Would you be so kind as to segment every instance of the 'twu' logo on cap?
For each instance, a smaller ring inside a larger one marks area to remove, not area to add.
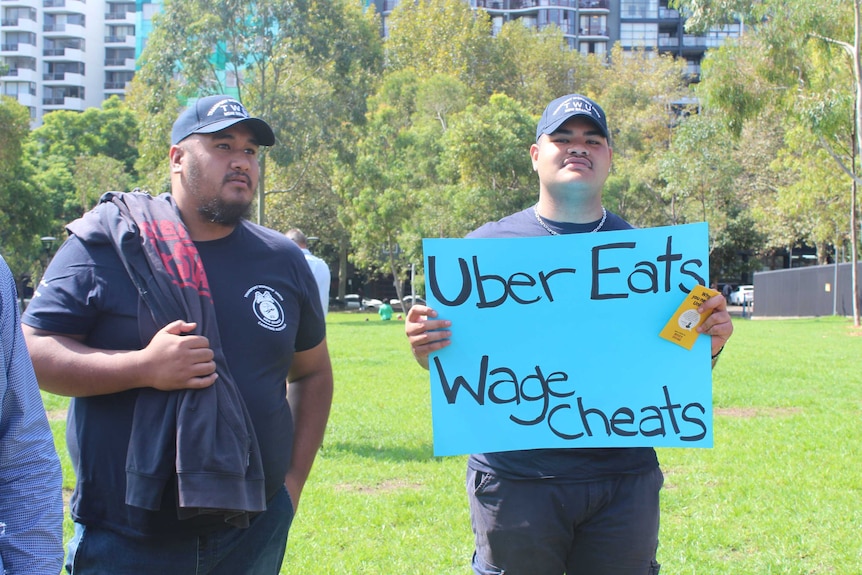
[[[557,116],[561,114],[569,114],[579,112],[583,112],[595,118],[601,119],[601,115],[595,107],[590,102],[578,97],[573,97],[561,103],[554,112],[552,116]]]
[[[244,106],[236,100],[232,99],[226,99],[218,102],[209,109],[206,115],[208,117],[215,115],[219,115],[225,117],[238,117],[247,118],[249,115]]]

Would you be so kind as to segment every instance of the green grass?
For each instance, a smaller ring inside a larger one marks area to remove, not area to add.
[[[666,475],[659,554],[662,572],[675,575],[752,574],[862,574],[862,370],[862,333],[841,317],[803,320],[735,320],[735,333],[714,372],[715,446],[711,449],[661,449],[658,454]],[[413,361],[400,321],[381,322],[376,315],[333,313],[328,317],[328,340],[335,373],[335,398],[329,428],[292,529],[282,574],[299,575],[330,573],[395,575],[418,573],[469,575],[472,540],[464,488],[465,457],[433,458],[428,377]],[[74,483],[65,450],[62,419],[51,417],[64,467],[66,488]],[[61,415],[66,400],[44,394],[48,410]]]

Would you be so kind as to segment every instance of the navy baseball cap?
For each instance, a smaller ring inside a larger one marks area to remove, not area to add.
[[[240,122],[246,123],[253,133],[258,143],[264,146],[272,146],[275,142],[275,137],[271,128],[264,120],[250,116],[245,107],[235,98],[225,95],[214,95],[198,99],[195,104],[184,110],[173,124],[171,138],[172,146],[177,144],[192,134],[204,133],[209,134],[226,129]]]
[[[600,130],[605,138],[610,142],[610,138],[605,114],[601,107],[594,101],[582,95],[576,94],[571,94],[555,99],[545,108],[537,127],[536,138],[537,142],[542,134],[549,134],[554,132],[568,119],[577,116],[583,116],[593,121]]]

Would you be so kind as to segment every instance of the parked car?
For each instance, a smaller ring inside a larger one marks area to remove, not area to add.
[[[422,298],[417,296],[416,297],[408,295],[403,298],[404,304],[403,306],[401,301],[397,299],[391,299],[390,304],[394,311],[404,311],[408,309],[414,305],[425,305],[426,301]]]
[[[344,309],[349,310],[358,310],[362,309],[362,298],[357,294],[346,294],[344,298],[345,304]]]
[[[368,299],[362,299],[362,309],[371,311],[375,311],[379,309],[383,302],[381,300],[374,298]]]
[[[742,305],[746,303],[750,304],[753,303],[754,297],[754,285],[740,285],[733,291],[731,293],[728,299],[731,305]]]

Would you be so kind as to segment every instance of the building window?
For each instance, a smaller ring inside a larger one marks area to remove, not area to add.
[[[135,36],[135,27],[132,25],[109,25],[107,28],[106,42],[124,42],[128,36]]]
[[[105,66],[124,66],[127,60],[134,60],[134,48],[106,48],[106,53]]]
[[[126,84],[131,81],[135,73],[131,71],[120,71],[118,72],[106,72],[105,89],[108,90],[122,90],[126,88]]]
[[[598,16],[595,15],[591,16],[581,16],[580,18],[579,31],[580,35],[597,36],[607,36],[607,15],[602,15]]]
[[[590,42],[581,41],[579,44],[579,52],[583,55],[588,55],[592,54],[599,55],[603,55],[607,54],[607,43],[602,41]]]
[[[31,32],[9,32],[5,34],[4,42],[2,42],[3,50],[16,51],[19,44],[22,44],[36,46],[36,35]]]
[[[658,28],[657,24],[640,23],[633,23],[631,24],[621,24],[620,29],[620,42],[624,48],[649,47],[655,47],[658,43]]]
[[[29,20],[35,22],[37,21],[37,14],[35,8],[25,7],[12,7],[6,9],[3,14],[2,21],[2,26],[17,26],[19,20]]]
[[[71,98],[84,99],[84,87],[78,86],[50,87],[45,86],[44,91],[43,104],[48,105],[64,105],[64,98]]]
[[[14,98],[19,94],[35,95],[36,91],[36,87],[35,83],[29,82],[3,82],[3,94]]]
[[[658,16],[658,0],[622,0],[620,6],[620,14],[622,19],[656,19]]]

